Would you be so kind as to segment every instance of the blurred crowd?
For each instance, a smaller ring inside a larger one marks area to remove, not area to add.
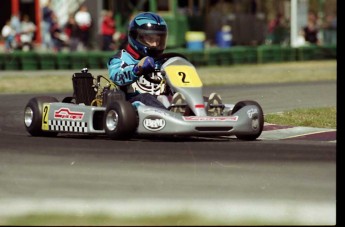
[[[41,31],[42,35],[42,49],[46,51],[59,52],[66,50],[71,52],[78,51],[85,51],[91,49],[90,43],[91,31],[93,24],[92,18],[87,6],[83,5],[73,14],[69,15],[67,22],[63,25],[59,25],[57,16],[51,6],[51,2],[49,1],[42,9],[42,27]],[[34,43],[37,27],[37,26],[28,15],[12,15],[1,30],[1,35],[5,43],[5,52],[11,52],[17,50],[29,51],[34,49]],[[122,34],[116,31],[116,25],[112,11],[104,11],[102,14],[100,31],[98,32],[101,39],[97,48],[106,51],[114,50],[124,43],[126,34]]]
[[[4,26],[1,31],[1,34],[5,41],[5,48],[6,52],[10,52],[14,49],[21,49],[25,51],[31,50],[33,47],[33,42],[35,34],[36,29],[37,29],[36,25],[32,22],[28,15],[24,14],[21,19],[18,15],[12,15],[11,19],[7,20],[5,25]]]
[[[336,44],[337,30],[337,17],[335,13],[326,15],[324,22],[320,21],[316,13],[312,11],[309,11],[307,17],[307,22],[304,26],[299,29],[297,40],[297,46],[314,45],[330,45]],[[269,21],[268,28],[268,33],[267,37],[266,44],[282,44],[290,42],[289,21],[284,18],[282,14],[278,13],[275,18]]]
[[[99,25],[98,38],[95,46],[90,45],[91,32],[94,22],[86,5],[81,5],[77,11],[69,16],[67,21],[64,25],[59,25],[57,16],[51,6],[51,0],[42,8],[42,18],[41,31],[42,45],[39,46],[46,51],[59,52],[67,50],[71,52],[78,51],[86,51],[92,49],[99,49],[105,51],[110,51],[123,48],[126,43],[126,34],[118,32],[116,28],[116,22],[112,11],[105,10],[97,21]],[[31,50],[35,48],[34,42],[37,28],[37,26],[28,15],[12,15],[3,27],[1,31],[1,39],[4,40],[6,53],[17,49],[25,51]],[[337,30],[337,18],[336,13],[325,16],[322,22],[315,12],[309,11],[307,18],[307,22],[305,26],[301,27],[298,36],[298,46],[309,45],[321,45],[336,44]],[[271,44],[287,45],[290,41],[290,23],[289,19],[284,17],[281,13],[277,13],[273,19],[268,21],[266,37],[264,43]]]

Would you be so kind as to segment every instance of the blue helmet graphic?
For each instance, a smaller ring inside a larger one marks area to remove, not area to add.
[[[147,56],[156,57],[163,53],[166,47],[167,36],[168,30],[167,25],[163,18],[158,15],[154,13],[149,12],[145,12],[139,14],[130,22],[128,32],[128,41],[132,48],[138,52],[142,57]]]

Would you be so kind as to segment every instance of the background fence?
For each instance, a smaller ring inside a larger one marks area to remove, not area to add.
[[[259,64],[279,62],[337,59],[337,50],[336,46],[308,46],[297,48],[269,45],[252,47],[236,46],[229,48],[212,48],[195,51],[188,50],[183,48],[179,49],[169,49],[165,52],[176,52],[184,55],[196,66],[234,65],[235,64]],[[107,69],[106,64],[109,58],[114,55],[114,52],[91,51],[91,52],[52,53],[22,52],[4,53],[0,53],[0,70],[33,70],[74,69],[78,70],[86,67],[90,69]]]

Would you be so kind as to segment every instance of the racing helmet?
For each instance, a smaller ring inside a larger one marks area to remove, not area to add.
[[[163,53],[166,47],[166,45],[168,30],[167,25],[163,18],[156,14],[151,12],[145,12],[139,14],[133,18],[129,25],[128,34],[128,39],[129,45],[143,57],[145,56],[156,57]]]

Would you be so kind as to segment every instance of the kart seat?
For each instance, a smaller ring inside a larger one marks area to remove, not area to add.
[[[83,72],[79,73],[74,73],[72,77],[73,87],[74,92],[73,94],[76,104],[83,103],[86,105],[91,105],[91,102],[95,99],[96,95],[96,91],[95,91],[93,86],[94,84],[94,79],[91,73],[86,72]]]

